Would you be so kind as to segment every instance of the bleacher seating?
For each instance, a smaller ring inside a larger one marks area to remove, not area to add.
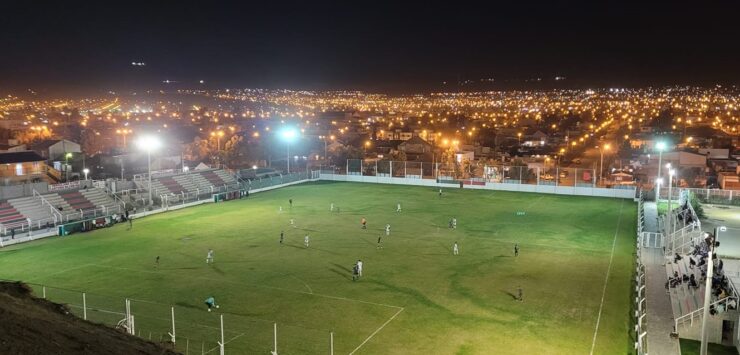
[[[79,191],[74,191],[72,192],[60,193],[59,196],[66,201],[72,210],[78,210],[82,209],[84,210],[89,209],[97,207],[91,202]]]
[[[689,276],[693,274],[698,284],[698,288],[689,287],[689,283],[685,281],[674,287],[669,287],[674,317],[678,317],[692,312],[704,306],[705,283],[703,281],[701,269],[698,267],[690,268],[689,257],[684,257],[675,263],[672,259],[666,261],[666,272],[669,279],[673,277],[676,271],[681,278],[685,275]]]
[[[154,178],[152,181],[152,189],[156,195],[169,194],[177,195],[184,192],[189,193],[197,193],[210,192],[213,187],[213,191],[223,191],[225,186],[232,188],[238,187],[237,180],[227,172],[223,170],[205,170],[201,171],[192,171],[180,174]],[[146,190],[147,184],[143,181],[136,185]]]
[[[26,223],[26,217],[19,212],[14,206],[7,202],[3,202],[0,206],[0,224],[1,224],[8,229],[14,228]]]
[[[37,197],[30,196],[32,197],[27,197],[14,199],[7,201],[11,204],[26,218],[30,218],[32,221],[53,221],[50,208],[48,205],[43,205]]]

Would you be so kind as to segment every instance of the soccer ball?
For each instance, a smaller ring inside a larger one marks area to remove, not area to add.
[[[216,304],[216,308],[219,308],[221,306],[217,305]]]
[[[209,307],[208,312],[211,312],[211,309]]]

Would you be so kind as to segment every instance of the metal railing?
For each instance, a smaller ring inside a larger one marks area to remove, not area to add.
[[[647,314],[646,307],[646,283],[645,266],[642,262],[641,257],[642,247],[651,247],[645,243],[647,242],[645,235],[650,232],[644,232],[644,197],[640,189],[637,200],[638,204],[637,214],[638,212],[636,252],[635,266],[634,301],[635,312],[634,317],[634,345],[637,355],[646,355],[648,350],[647,343],[647,326],[645,320]]]
[[[679,326],[689,322],[689,326],[693,326],[694,318],[698,318],[696,319],[699,320],[703,317],[704,307],[701,307],[691,312],[686,314],[675,319],[674,324],[675,329],[678,333]],[[734,306],[736,309],[738,298],[735,296],[729,296],[709,304],[710,311],[712,307],[719,312],[720,311],[728,311],[728,303],[732,300],[734,300]],[[724,309],[720,309],[719,306],[724,306]]]
[[[39,193],[34,189],[32,192],[34,197],[40,198],[42,206],[43,204],[47,205],[50,209],[50,214],[54,217],[58,217],[57,223],[58,222],[60,222],[64,220],[62,215],[60,211],[59,211],[50,203]]]

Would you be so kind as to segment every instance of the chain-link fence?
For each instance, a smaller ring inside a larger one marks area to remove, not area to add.
[[[268,354],[277,349],[279,353],[296,354],[330,354],[333,347],[333,333],[329,331],[279,323],[236,314],[213,312],[207,312],[205,305],[201,309],[188,305],[175,306],[149,301],[111,296],[37,284],[28,284],[36,296],[56,303],[65,304],[72,313],[81,318],[111,327],[163,345],[186,354],[219,354],[222,345],[225,353],[238,354]]]
[[[339,167],[320,167],[321,172],[325,174],[353,175],[418,179],[434,179],[439,181],[462,180],[497,183],[539,185],[546,186],[591,187],[604,187],[634,189],[633,181],[618,181],[612,178],[608,181],[597,176],[597,170],[551,166],[522,166],[502,164],[491,165],[487,164],[465,162],[459,163],[439,163],[412,161],[367,160],[349,159],[345,168]]]

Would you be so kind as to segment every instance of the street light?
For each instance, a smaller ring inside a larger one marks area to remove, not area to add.
[[[161,145],[161,141],[155,136],[147,135],[139,138],[137,142],[138,148],[147,152],[148,162],[148,179],[149,201],[150,206],[153,203],[152,198],[152,190],[151,159],[151,151],[158,149]]]
[[[131,129],[117,129],[116,132],[116,134],[122,135],[123,139],[123,143],[124,149],[125,151],[127,149],[126,136],[129,134],[133,133],[133,130]]]
[[[286,150],[287,172],[289,175],[290,171],[290,155],[289,150],[290,142],[295,138],[297,134],[295,130],[293,129],[287,129],[283,131],[282,132],[282,136],[284,140],[285,138],[286,144]]]
[[[661,179],[662,156],[662,153],[666,146],[665,142],[656,142],[655,148],[659,151],[658,176],[658,179]],[[658,185],[656,192],[656,203],[659,199],[660,193],[660,185]]]
[[[217,138],[217,151],[220,151],[220,138],[224,136],[224,132],[222,131],[214,131],[216,132],[211,132],[210,135]]]
[[[91,171],[87,168],[85,168],[84,167],[83,172],[85,175],[85,180],[88,180],[88,173]]]
[[[521,142],[521,139],[522,133],[520,132],[517,133],[518,139],[518,143],[520,146]]]

